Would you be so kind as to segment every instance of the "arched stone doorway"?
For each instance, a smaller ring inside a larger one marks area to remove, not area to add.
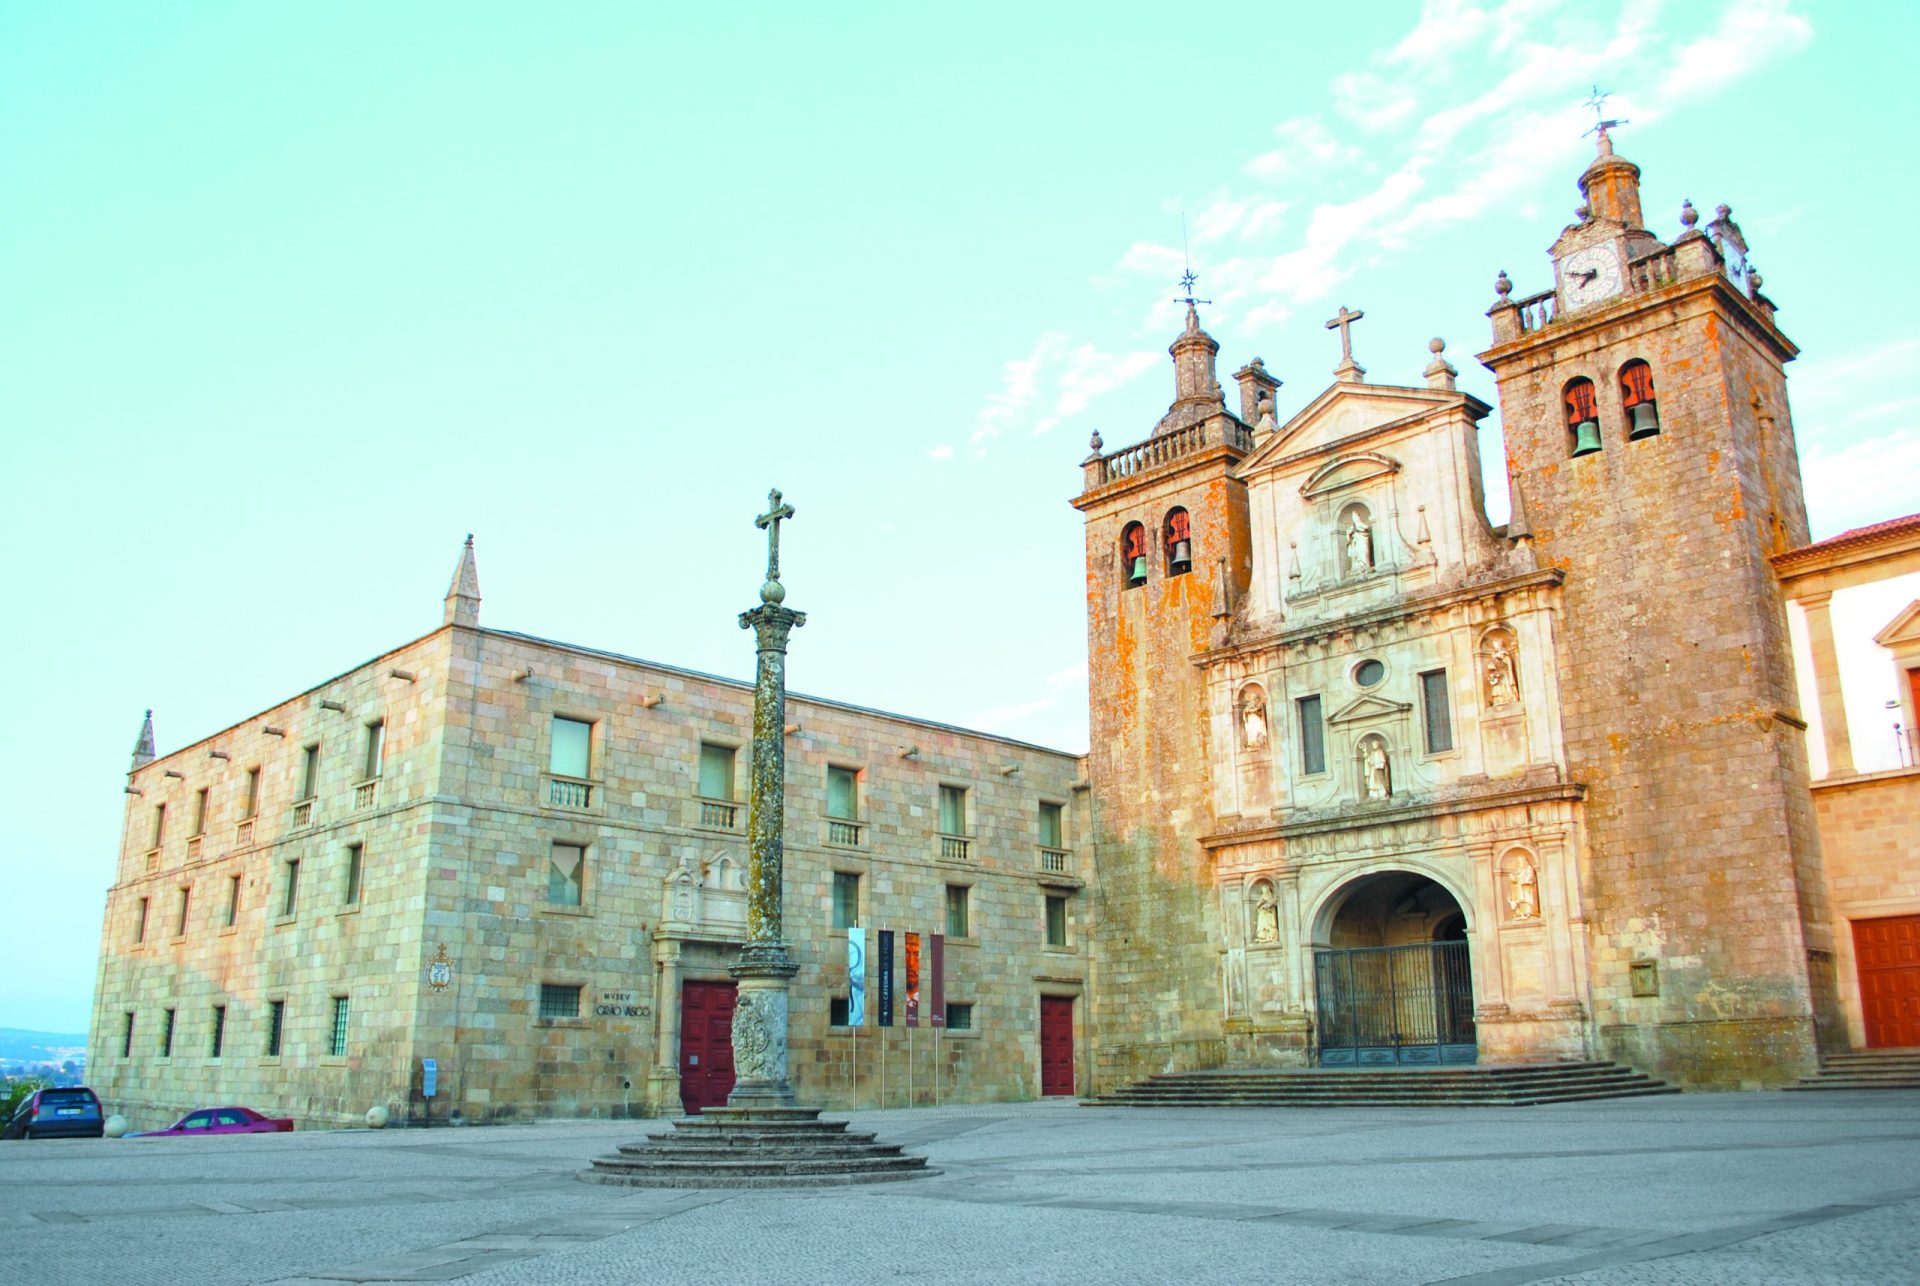
[[[1457,899],[1436,880],[1413,871],[1387,871],[1359,877],[1335,892],[1320,911],[1315,953],[1316,1045],[1322,1066],[1426,1065],[1470,1063],[1477,1059],[1467,916]]]

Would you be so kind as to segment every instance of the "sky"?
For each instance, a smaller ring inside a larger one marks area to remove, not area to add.
[[[1476,396],[1498,402],[1479,363],[1498,271],[1523,295],[1551,285],[1546,248],[1573,215],[1595,83],[1609,90],[1618,151],[1641,165],[1649,226],[1670,240],[1682,201],[1731,204],[1800,357],[1789,382],[1815,536],[1920,508],[1919,338],[1897,240],[1916,196],[1904,136],[1920,100],[1906,55],[1920,42],[1920,5],[1829,0],[1404,0],[1356,5],[816,5],[88,3],[0,0],[0,539],[0,662],[11,681],[0,715],[0,1026],[82,1031],[125,811],[126,760],[147,707],[166,754],[436,627],[461,539],[474,532],[487,624],[746,679],[754,658],[735,615],[755,602],[765,544],[751,523],[776,485],[798,512],[781,537],[788,604],[810,613],[789,654],[792,689],[1082,751],[1087,739],[1079,463],[1096,428],[1110,450],[1145,437],[1169,401],[1178,276],[1190,262],[1224,376],[1257,354],[1280,379],[1282,420],[1326,386],[1340,350],[1322,322],[1343,305],[1366,311],[1352,342],[1372,381],[1417,384],[1436,335]],[[1482,429],[1495,522],[1505,519],[1497,413]]]

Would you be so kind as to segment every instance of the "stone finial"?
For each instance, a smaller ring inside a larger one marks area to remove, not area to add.
[[[1689,199],[1684,199],[1679,218],[1684,230],[1689,230],[1693,229],[1698,220],[1698,212]]]
[[[1495,284],[1496,293],[1499,298],[1499,302],[1503,304],[1508,302],[1514,285],[1506,271],[1502,269],[1498,274]]]
[[[1727,204],[1723,203],[1716,206],[1716,216],[1718,221],[1726,221],[1730,219],[1731,213],[1731,207]]]
[[[1424,373],[1427,383],[1430,388],[1452,391],[1456,389],[1457,369],[1442,356],[1445,348],[1445,341],[1438,336],[1429,341],[1428,347],[1433,356]]]
[[[1173,342],[1168,351],[1174,360],[1176,375],[1176,403],[1202,403],[1217,400],[1219,388],[1215,364],[1220,345],[1200,327],[1194,304],[1188,303],[1185,329]]]
[[[1585,223],[1591,220],[1592,214],[1591,208],[1587,203],[1583,203],[1575,207],[1574,212],[1578,221],[1582,223]]]
[[[156,758],[154,730],[151,709],[147,709],[132,753],[130,772],[135,771],[153,762]]]
[[[1083,467],[1089,465],[1097,463],[1102,457],[1104,444],[1102,436],[1097,429],[1091,433],[1089,441],[1089,454],[1082,462]]]
[[[1764,283],[1759,271],[1750,264],[1747,276],[1748,283],[1752,291],[1758,292]]]
[[[1531,540],[1532,534],[1526,511],[1522,487],[1518,476],[1511,478],[1510,487],[1510,499],[1511,511],[1506,534],[1510,540]]]
[[[470,532],[466,538],[445,601],[443,624],[470,627],[478,627],[481,598],[474,547],[474,537]]]
[[[1426,514],[1426,505],[1418,505],[1417,510],[1417,526],[1416,543],[1424,546],[1432,544],[1432,537]]]

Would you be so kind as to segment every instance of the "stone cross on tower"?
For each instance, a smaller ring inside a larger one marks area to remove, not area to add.
[[[1325,324],[1327,329],[1337,329],[1341,332],[1342,360],[1334,372],[1337,380],[1355,382],[1364,380],[1365,371],[1353,358],[1351,343],[1350,328],[1352,324],[1364,318],[1364,312],[1360,310],[1351,311],[1343,304],[1335,318],[1328,320]]]
[[[783,933],[783,840],[785,692],[784,661],[789,632],[805,623],[805,614],[781,606],[785,593],[778,572],[779,523],[795,515],[776,489],[769,492],[769,512],[756,518],[755,525],[768,532],[768,569],[760,592],[761,606],[739,615],[740,628],[755,630],[758,654],[754,708],[748,831],[749,858],[747,939],[731,974],[740,982],[732,1029],[736,1082],[727,1102],[734,1107],[792,1107],[794,1098],[788,1076],[789,987],[798,967],[790,959]]]

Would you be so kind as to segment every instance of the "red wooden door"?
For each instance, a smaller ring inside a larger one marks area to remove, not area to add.
[[[1068,997],[1041,996],[1040,1003],[1041,1094],[1048,1096],[1071,1095],[1075,1093],[1073,1028],[1073,999]]]
[[[1853,921],[1854,940],[1867,1047],[1920,1047],[1920,915]]]
[[[687,981],[682,986],[680,1070],[683,1108],[689,1114],[697,1114],[706,1108],[724,1106],[735,1080],[731,1036],[731,1026],[737,989],[733,982]]]

